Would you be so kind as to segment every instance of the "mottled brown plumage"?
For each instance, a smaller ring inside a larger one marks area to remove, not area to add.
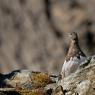
[[[78,38],[77,33],[74,32],[70,34],[71,38],[71,41],[68,52],[63,65],[61,74],[63,79],[65,77],[76,71],[80,64],[84,61],[85,61],[86,57],[86,56],[82,51],[80,48],[78,41]]]
[[[80,48],[79,44],[78,39],[77,33],[74,32],[70,34],[71,38],[71,40],[68,52],[66,57],[65,58],[66,61],[70,60],[71,57],[78,56],[76,57],[80,58],[80,55],[86,57],[86,56],[82,51]]]

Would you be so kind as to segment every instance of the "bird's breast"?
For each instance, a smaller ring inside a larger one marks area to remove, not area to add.
[[[62,68],[62,72],[64,72],[66,76],[70,74],[71,73],[72,73],[77,70],[77,69],[81,63],[85,61],[86,57],[80,56],[80,58],[76,57],[71,57],[70,60],[66,61],[65,59],[65,61]]]

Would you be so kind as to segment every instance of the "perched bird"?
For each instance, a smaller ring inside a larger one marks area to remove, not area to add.
[[[62,77],[63,78],[71,74],[72,73],[74,73],[78,68],[81,63],[86,60],[86,56],[82,51],[80,48],[78,41],[78,37],[76,32],[72,32],[71,34],[70,32],[71,41],[67,55],[65,58],[64,64],[63,64],[61,73]]]

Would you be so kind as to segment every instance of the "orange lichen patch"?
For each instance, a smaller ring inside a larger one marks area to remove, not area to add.
[[[31,79],[32,83],[34,83],[36,87],[43,87],[52,82],[49,75],[46,73],[38,72],[40,73],[32,73]]]
[[[18,92],[22,95],[45,95],[44,90],[42,89],[36,89],[32,90],[17,90],[17,92]]]

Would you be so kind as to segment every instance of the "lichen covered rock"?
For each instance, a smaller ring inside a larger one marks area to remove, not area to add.
[[[93,57],[89,57],[86,61],[82,63],[76,72],[64,78],[65,79],[58,80],[58,76],[50,75],[46,73],[40,72],[35,72],[27,70],[20,70],[14,71],[8,74],[3,75],[2,73],[1,76],[0,76],[2,80],[2,86],[3,88],[0,88],[0,91],[1,95],[95,95],[95,56],[91,56]],[[4,84],[4,87],[3,86]]]

